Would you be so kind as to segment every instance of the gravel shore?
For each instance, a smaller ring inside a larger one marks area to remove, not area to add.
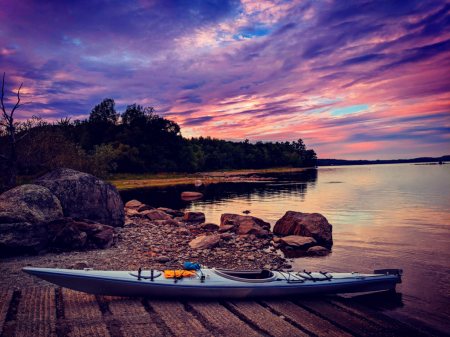
[[[210,230],[202,228],[198,222],[184,222],[179,218],[175,218],[176,221],[150,221],[146,219],[126,217],[125,227],[114,229],[114,244],[108,249],[88,249],[80,251],[64,251],[52,248],[41,252],[36,256],[19,256],[0,259],[0,288],[21,289],[32,286],[40,286],[57,287],[54,285],[26,274],[22,270],[25,266],[55,268],[82,268],[87,267],[99,270],[136,270],[140,267],[144,269],[182,269],[185,261],[198,262],[204,266],[241,269],[273,269],[290,268],[289,261],[276,254],[270,244],[274,234],[270,233],[266,238],[258,238],[253,235],[238,235],[230,232],[227,239],[221,239],[215,248],[202,250],[193,249],[189,246],[189,242],[199,235],[214,234]]]

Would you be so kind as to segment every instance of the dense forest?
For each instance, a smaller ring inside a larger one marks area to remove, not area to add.
[[[61,167],[69,167],[104,177],[111,173],[137,173],[188,172],[234,169],[255,169],[286,166],[299,167],[314,166],[317,160],[315,152],[311,149],[307,150],[302,140],[291,142],[259,142],[252,144],[247,140],[240,142],[232,142],[208,137],[188,138],[182,137],[179,125],[172,121],[158,116],[151,107],[145,107],[135,104],[128,105],[125,111],[121,114],[116,111],[114,100],[107,98],[94,107],[87,119],[73,121],[69,118],[64,118],[56,123],[49,123],[35,117],[23,123],[17,123],[16,130],[18,137],[27,134],[16,147],[19,159],[19,175],[34,175]],[[8,128],[4,126],[0,134],[0,154],[8,155],[10,140]]]

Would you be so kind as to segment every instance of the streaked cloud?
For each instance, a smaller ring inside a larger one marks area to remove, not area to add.
[[[51,120],[67,116],[85,118],[93,107],[105,97],[115,98],[119,112],[132,103],[154,106],[157,113],[179,122],[184,136],[209,136],[233,140],[291,141],[301,138],[322,157],[376,159],[441,155],[450,153],[450,2],[443,0],[431,1],[303,1],[298,0],[186,1],[131,0],[121,1],[67,1],[3,0],[0,15],[0,70],[7,72],[8,103],[15,101],[12,92],[24,81],[23,100],[34,102],[17,112],[22,119],[36,114]]]

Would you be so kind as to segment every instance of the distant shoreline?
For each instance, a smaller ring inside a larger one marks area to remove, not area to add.
[[[201,172],[193,174],[174,174],[160,175],[145,174],[139,175],[120,175],[107,180],[109,182],[116,186],[119,191],[151,187],[161,187],[194,184],[196,180],[201,180],[203,184],[226,182],[235,182],[261,180],[260,177],[254,179],[244,176],[273,173],[298,172],[313,168],[314,167],[304,168],[297,168],[286,167],[282,168],[278,168],[251,170],[228,170],[208,172]]]
[[[437,157],[425,157],[409,159],[382,160],[355,160],[333,159],[317,159],[317,166],[332,166],[355,165],[365,165],[388,164],[398,164],[409,163],[413,164],[418,163],[437,163],[442,162],[442,163],[450,161],[450,154],[445,156]]]

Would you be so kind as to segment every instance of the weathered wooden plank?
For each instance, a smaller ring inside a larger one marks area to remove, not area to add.
[[[22,337],[28,336],[39,337],[57,337],[55,324],[47,324],[44,323],[40,324],[17,324],[15,334],[15,336]]]
[[[357,335],[366,336],[378,336],[382,335],[384,336],[389,335],[381,327],[349,314],[343,309],[332,305],[320,299],[313,299],[297,298],[295,302],[317,315],[322,317],[345,330]]]
[[[69,330],[68,335],[76,337],[89,336],[97,337],[110,336],[109,330],[102,318],[102,314],[96,299],[94,295],[79,292],[63,288],[62,290],[62,294],[64,306],[65,320]]]
[[[96,323],[83,324],[79,321],[77,322],[71,322],[71,330],[68,336],[71,337],[87,337],[85,336],[94,337],[110,337],[110,334],[105,324],[100,322]]]
[[[148,302],[149,306],[158,314],[170,330],[174,336],[192,336],[192,337],[209,336],[213,335],[192,315],[192,314],[186,311],[183,304],[176,300],[149,299]]]
[[[13,290],[11,289],[0,289],[0,335],[1,335],[3,331],[3,327],[5,322],[9,307],[10,304],[12,299],[13,294]]]
[[[145,308],[142,304],[138,299],[121,297],[109,297],[109,309],[113,315],[115,320],[124,321],[128,321],[132,320],[136,323],[150,323],[150,317]]]
[[[249,321],[263,331],[270,335],[275,337],[296,336],[308,336],[305,333],[271,312],[254,301],[242,300],[234,300],[226,302],[229,307],[234,310],[245,320]]]
[[[381,326],[393,332],[397,336],[403,336],[407,337],[412,336],[428,336],[428,335],[414,328],[403,323],[393,319],[385,315],[380,312],[361,304],[349,299],[334,297],[328,297],[327,300],[334,305],[338,306],[361,317],[365,319]]]
[[[131,322],[133,323],[125,323],[120,325],[120,330],[123,336],[156,337],[166,337],[167,335],[163,333],[159,330],[154,330],[155,325],[151,324],[143,324],[137,323]],[[182,336],[184,335],[180,335],[178,336]]]
[[[270,299],[261,301],[265,305],[278,314],[283,316],[302,327],[304,329],[320,337],[329,337],[336,336],[349,337],[353,336],[327,321],[321,318],[285,299]]]
[[[109,309],[113,315],[112,319],[119,324],[123,336],[145,336],[158,337],[164,335],[157,326],[155,322],[152,322],[151,318],[140,301],[138,299],[118,297],[111,297],[109,303]]]
[[[84,320],[85,322],[92,321],[101,321],[102,315],[98,304],[96,299],[94,295],[82,293],[64,288],[63,287],[62,291],[64,306],[65,318],[70,321],[73,320]]]
[[[16,336],[56,336],[56,320],[55,293],[53,288],[39,287],[31,287],[23,290],[21,294],[21,298],[17,313]]]
[[[45,287],[31,287],[23,290],[21,294],[21,299],[17,315],[17,320],[21,323],[25,322],[29,324],[41,322],[56,322],[55,294],[54,289]]]
[[[227,309],[216,301],[196,301],[192,300],[187,302],[188,306],[192,307],[198,315],[202,316],[208,323],[214,327],[216,332],[226,336],[262,336],[248,325]]]

